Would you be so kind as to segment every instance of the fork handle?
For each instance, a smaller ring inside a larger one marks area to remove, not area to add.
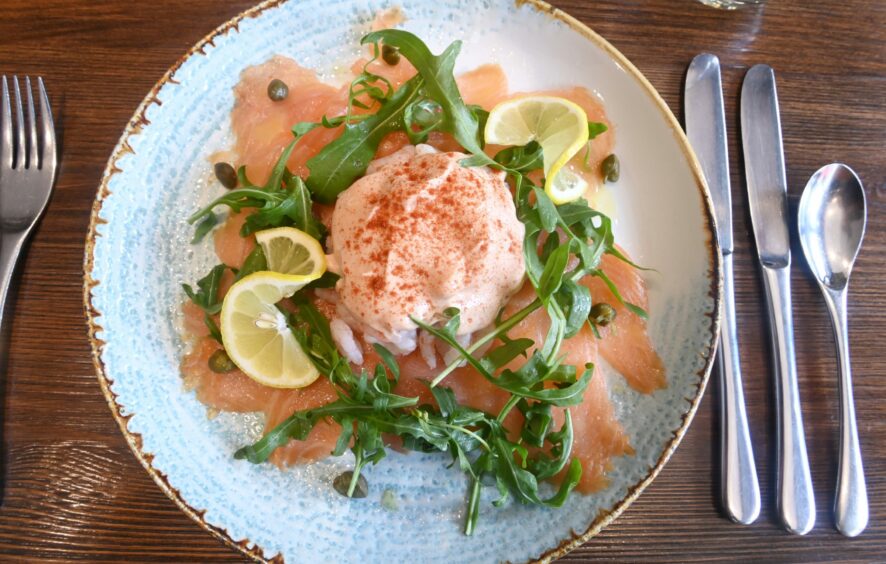
[[[5,305],[9,289],[17,261],[24,243],[28,235],[28,230],[12,232],[5,232],[0,235],[0,327],[2,327],[3,317],[5,311]]]

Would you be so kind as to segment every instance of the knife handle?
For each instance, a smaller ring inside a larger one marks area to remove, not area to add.
[[[722,500],[725,511],[733,521],[746,525],[754,522],[759,515],[761,506],[760,493],[746,411],[739,359],[734,298],[733,263],[732,253],[723,255],[724,294],[723,317],[724,324],[718,348],[718,361],[721,391],[721,442]]]
[[[777,427],[777,496],[779,512],[783,526],[791,533],[803,535],[811,530],[815,522],[815,504],[806,448],[799,398],[793,334],[790,283],[790,264],[777,267],[763,265],[762,269],[766,296],[769,308],[772,345],[774,355]]]

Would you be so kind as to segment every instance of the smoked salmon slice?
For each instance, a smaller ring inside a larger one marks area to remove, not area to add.
[[[581,282],[589,288],[594,303],[606,302],[616,310],[615,322],[604,328],[599,328],[601,336],[599,344],[601,354],[609,364],[623,376],[631,387],[642,393],[651,393],[666,386],[666,373],[664,364],[655,350],[647,333],[646,321],[625,307],[611,292],[603,280],[597,277],[587,277]],[[638,269],[611,255],[604,255],[600,268],[612,281],[618,289],[623,299],[645,310],[649,307],[646,287]]]

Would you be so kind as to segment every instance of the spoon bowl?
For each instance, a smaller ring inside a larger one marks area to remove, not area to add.
[[[830,314],[839,356],[840,378],[839,382],[841,423],[840,454],[837,489],[834,506],[834,520],[836,528],[846,536],[852,537],[861,533],[867,525],[869,516],[868,501],[854,409],[848,339],[847,298],[849,277],[864,235],[866,220],[866,203],[862,183],[852,169],[842,164],[830,164],[818,170],[809,180],[800,201],[798,222],[801,243],[808,263],[818,281]]]
[[[866,218],[866,201],[861,181],[852,169],[845,165],[834,163],[822,167],[809,179],[800,201],[798,221],[801,245],[810,267],[819,283],[833,290],[845,289],[853,265],[861,245],[865,230]]]

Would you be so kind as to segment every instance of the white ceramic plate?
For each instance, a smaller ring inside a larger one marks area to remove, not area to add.
[[[622,173],[615,195],[617,239],[637,261],[656,270],[647,277],[650,291],[650,334],[668,370],[669,387],[648,397],[633,393],[617,376],[610,381],[611,393],[636,455],[615,459],[608,488],[592,496],[575,495],[559,510],[513,506],[496,510],[485,496],[476,535],[466,538],[461,531],[466,484],[458,469],[446,469],[439,455],[393,454],[367,473],[374,488],[366,500],[348,501],[329,488],[330,477],[351,465],[346,456],[283,472],[269,465],[257,466],[231,458],[235,449],[256,437],[260,425],[251,417],[225,414],[209,421],[204,406],[183,389],[178,367],[182,351],[176,327],[182,282],[192,281],[215,261],[208,245],[190,247],[191,228],[184,219],[221,189],[209,179],[208,155],[230,145],[228,115],[233,103],[232,89],[241,70],[280,52],[318,70],[329,79],[340,78],[338,68],[356,57],[359,41],[374,13],[387,3],[372,1],[293,0],[263,4],[217,29],[168,72],[139,107],[111,158],[96,199],[87,248],[85,294],[96,367],[103,390],[135,454],[164,491],[191,517],[225,542],[261,560],[279,556],[289,561],[379,561],[494,562],[555,558],[578,545],[610,523],[657,474],[685,432],[704,389],[712,360],[719,319],[720,269],[710,204],[698,167],[676,120],[650,85],[629,62],[601,38],[565,14],[536,1],[404,0],[405,28],[418,34],[437,52],[457,37],[465,42],[458,71],[495,61],[505,68],[513,91],[581,85],[599,92],[615,125]],[[379,496],[386,488],[395,491],[397,510],[383,509]]]

